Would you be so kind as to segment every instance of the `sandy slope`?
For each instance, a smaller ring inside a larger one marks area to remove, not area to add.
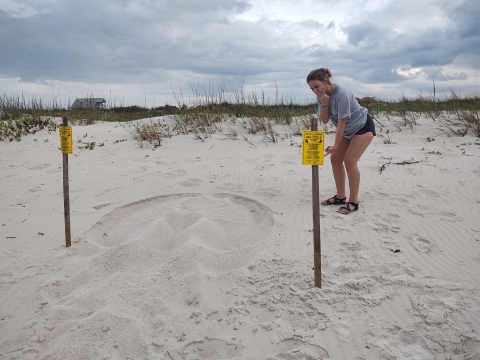
[[[230,140],[221,132],[201,143],[190,136],[173,136],[158,148],[140,148],[128,132],[128,127],[113,123],[74,127],[74,138],[98,143],[94,150],[75,148],[75,155],[69,156],[73,247],[64,248],[62,165],[58,134],[42,131],[13,143],[0,143],[0,359],[480,359],[480,140],[472,136],[448,137],[439,122],[421,118],[413,131],[404,127],[400,133],[390,121],[384,121],[394,144],[384,144],[385,127],[361,159],[362,182],[360,211],[347,216],[337,214],[334,207],[321,207],[323,288],[313,288],[313,259],[310,167],[301,165],[300,137],[286,138],[275,144],[263,142],[261,135],[247,135],[250,141]],[[320,168],[322,199],[335,193],[329,163]],[[397,164],[407,160],[420,162],[412,164]],[[284,135],[287,129],[278,127],[279,134]]]

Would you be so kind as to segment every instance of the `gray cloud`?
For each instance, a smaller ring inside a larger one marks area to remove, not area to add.
[[[476,24],[480,9],[480,1],[387,1],[383,6],[360,11],[358,17],[328,19],[324,22],[312,12],[311,17],[298,21],[285,19],[239,20],[236,15],[247,13],[256,3],[245,1],[223,0],[201,0],[151,1],[147,0],[60,2],[49,1],[35,2],[7,0],[0,5],[0,47],[2,52],[0,74],[3,78],[19,78],[25,83],[40,83],[48,81],[113,84],[144,84],[150,86],[175,81],[209,79],[220,81],[227,79],[242,83],[245,72],[251,81],[270,84],[275,80],[280,88],[301,93],[305,75],[313,68],[328,67],[337,75],[365,84],[403,84],[413,79],[434,78],[440,82],[461,80],[473,87],[468,70],[479,71],[480,39]],[[445,69],[449,67],[461,67],[447,73]],[[327,6],[328,0],[317,6]],[[421,69],[409,73],[409,69]],[[339,2],[331,2],[331,7]]]

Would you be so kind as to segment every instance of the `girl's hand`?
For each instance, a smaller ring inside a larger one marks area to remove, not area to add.
[[[326,147],[324,157],[328,156],[329,155],[335,151],[336,150],[335,146],[327,146],[327,149]]]
[[[326,92],[326,88],[323,88],[318,96],[319,99],[323,107],[324,106],[328,106],[329,99],[329,95]]]

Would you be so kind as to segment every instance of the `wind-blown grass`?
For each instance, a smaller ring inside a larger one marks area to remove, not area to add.
[[[134,128],[129,130],[129,132],[132,136],[134,140],[136,140],[140,147],[143,148],[145,142],[149,143],[155,147],[161,146],[163,139],[167,137],[171,137],[172,133],[169,124],[163,124],[158,120],[155,122],[151,120],[149,124],[144,122],[134,123]]]
[[[186,98],[181,91],[174,92],[179,112],[173,116],[176,123],[176,129],[184,134],[193,133],[196,138],[203,140],[218,131],[223,131],[223,123],[241,121],[246,130],[252,134],[263,133],[266,141],[274,142],[278,141],[278,136],[271,126],[277,124],[289,125],[293,123],[296,128],[301,124],[309,123],[309,119],[316,111],[316,104],[295,104],[292,100],[287,101],[276,92],[275,100],[270,100],[262,89],[259,93],[254,91],[246,95],[243,89],[233,91],[233,97],[229,98],[226,88],[223,84],[212,85],[211,82],[207,85],[200,85],[190,84],[190,95]]]
[[[196,139],[205,140],[214,133],[228,131],[227,137],[238,138],[239,134],[232,134],[232,126],[239,122],[249,134],[261,133],[267,142],[277,142],[281,136],[275,130],[275,125],[283,125],[290,136],[301,135],[302,131],[310,127],[310,118],[316,115],[318,105],[314,102],[299,103],[278,94],[277,90],[273,99],[269,98],[263,90],[247,93],[241,88],[228,92],[224,84],[209,84],[190,84],[189,95],[184,95],[182,91],[173,91],[177,106],[168,105],[152,108],[137,106],[119,106],[113,101],[109,101],[106,109],[77,109],[64,108],[60,102],[55,100],[47,107],[41,98],[27,98],[24,93],[0,96],[0,140],[20,140],[22,136],[46,128],[54,131],[56,125],[48,118],[67,116],[71,124],[90,124],[100,121],[109,121],[122,122],[171,115],[174,121],[172,128],[166,128],[155,123],[138,125],[131,134],[141,145],[146,141],[160,147],[161,139],[174,134],[193,134]],[[480,137],[480,97],[475,95],[460,98],[453,90],[448,95],[438,96],[434,89],[433,95],[428,96],[421,94],[414,98],[408,98],[402,93],[399,100],[384,100],[369,98],[359,103],[367,108],[381,130],[386,125],[386,121],[393,121],[398,130],[408,128],[414,131],[419,117],[424,116],[440,123],[449,135],[464,135],[470,131]]]
[[[403,94],[399,100],[375,100],[366,102],[361,104],[368,108],[369,112],[381,128],[385,125],[382,121],[382,118],[389,120],[394,117],[401,118],[403,122],[395,124],[400,131],[402,127],[407,127],[413,130],[419,117],[424,116],[440,123],[450,135],[465,135],[470,129],[476,136],[480,136],[480,121],[479,117],[480,105],[480,97],[477,95],[472,95],[461,98],[452,90],[449,95],[436,96],[435,92],[430,96],[420,95],[415,98],[406,98]]]
[[[157,117],[166,115],[175,114],[179,110],[174,106],[166,105],[149,109],[149,108],[138,106],[119,106],[114,100],[110,100],[107,104],[107,109],[81,108],[71,108],[69,102],[65,107],[59,102],[55,98],[51,104],[45,104],[41,98],[31,97],[27,97],[24,93],[8,95],[4,94],[0,96],[0,120],[17,120],[27,115],[38,120],[41,117],[59,117],[66,116],[71,124],[92,124],[98,121],[103,121],[122,122],[145,118]]]

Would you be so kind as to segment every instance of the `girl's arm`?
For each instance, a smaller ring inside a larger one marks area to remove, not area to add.
[[[346,124],[347,120],[347,118],[342,118],[344,119],[339,119],[337,128],[336,130],[335,141],[333,146],[329,146],[325,149],[325,153],[324,156],[327,156],[334,152],[338,147],[339,146],[342,139]]]
[[[328,108],[329,100],[329,96],[326,92],[326,88],[324,88],[318,97],[318,102],[319,100],[322,105],[322,106],[320,114],[320,119],[323,124],[327,124],[329,120],[329,113]]]
[[[320,119],[323,124],[327,124],[329,121],[329,119],[328,106],[322,106],[320,114]]]

